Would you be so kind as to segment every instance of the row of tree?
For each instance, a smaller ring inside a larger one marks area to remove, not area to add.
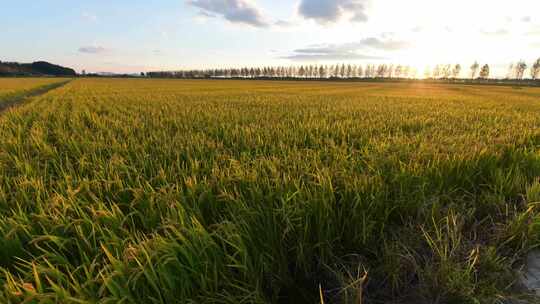
[[[310,79],[341,78],[408,78],[413,79],[418,78],[419,71],[413,67],[405,65],[381,64],[377,65],[369,64],[364,66],[353,64],[336,64],[334,65],[315,65],[264,67],[253,67],[218,69],[190,70],[170,71],[149,72],[145,75],[149,77],[170,78],[306,78]],[[457,79],[462,77],[463,67],[459,64],[441,64],[433,66],[433,70],[429,67],[424,70],[423,78],[440,79]],[[525,75],[528,67],[524,61],[520,61],[514,64],[511,64],[506,78],[521,80],[529,76],[534,80],[540,78],[540,58],[529,67],[530,75]],[[489,79],[490,75],[490,66],[487,64],[481,65],[476,62],[470,66],[468,74],[465,78],[478,79]]]
[[[348,64],[335,65],[320,65],[322,66],[313,65],[268,67],[219,69],[197,70],[168,71],[160,72],[148,72],[146,76],[153,77],[194,78],[291,78],[358,78],[362,77],[371,78],[413,78],[417,72],[414,68],[407,66],[382,64],[377,66],[373,65],[367,65],[364,67],[360,65]]]

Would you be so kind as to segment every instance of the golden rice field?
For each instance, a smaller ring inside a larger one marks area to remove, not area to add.
[[[55,78],[0,78],[0,101],[10,95],[18,93],[19,94],[43,86],[52,84],[67,79]]]
[[[273,81],[106,79],[77,79],[0,113],[0,303],[492,303],[525,296],[515,282],[525,253],[540,244],[540,88],[446,85],[409,83],[283,82]],[[0,92],[35,86],[38,80],[0,79]]]

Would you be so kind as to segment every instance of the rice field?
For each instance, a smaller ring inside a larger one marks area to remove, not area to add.
[[[525,296],[515,280],[525,254],[540,244],[540,88],[383,83],[105,79],[77,79],[0,114],[0,303],[491,303]],[[36,85],[36,80],[1,80],[0,92]]]
[[[37,88],[49,85],[63,81],[67,79],[57,78],[0,78],[0,102],[5,99],[6,99],[15,95],[19,95]]]

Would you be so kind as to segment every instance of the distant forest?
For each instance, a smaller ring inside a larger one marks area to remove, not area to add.
[[[489,64],[481,65],[477,61],[465,70],[460,64],[442,64],[436,65],[432,68],[426,68],[423,72],[406,65],[382,64],[377,65],[369,64],[364,66],[352,64],[318,65],[284,66],[272,67],[253,67],[218,69],[168,71],[148,72],[146,77],[169,78],[185,78],[189,79],[204,78],[229,78],[258,79],[265,78],[272,79],[276,78],[285,79],[408,79],[416,79],[421,78],[439,80],[456,80],[460,79],[479,80],[489,80],[491,73]],[[531,80],[535,83],[540,77],[540,58],[529,66],[523,61],[510,64],[505,80]]]
[[[43,61],[41,61],[30,63],[4,62],[0,61],[0,76],[11,76],[9,77],[18,76],[76,76],[77,74],[73,69],[53,64]]]

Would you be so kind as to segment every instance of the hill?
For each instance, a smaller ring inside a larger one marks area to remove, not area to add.
[[[53,64],[43,61],[39,61],[31,63],[3,62],[0,61],[0,76],[76,76],[76,73],[73,69]]]

